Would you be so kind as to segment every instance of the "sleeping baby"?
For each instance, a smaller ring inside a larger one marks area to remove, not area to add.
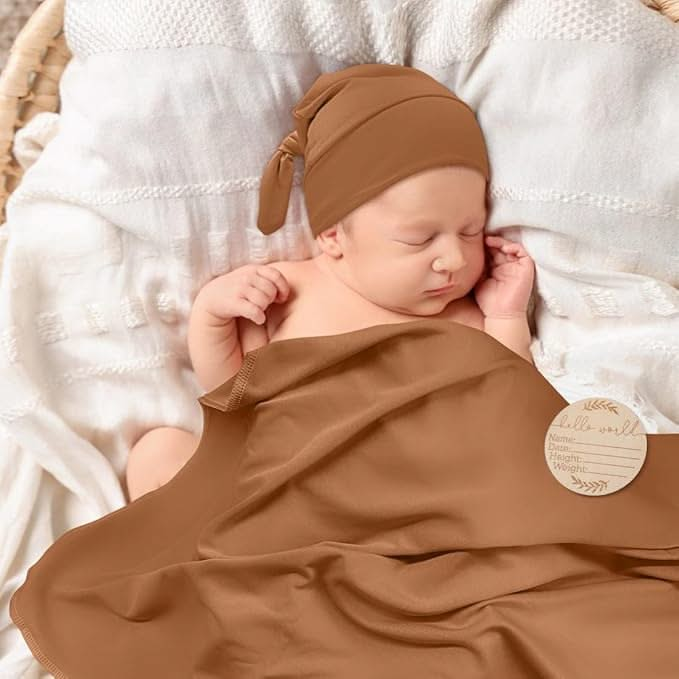
[[[347,333],[380,324],[402,323],[428,317],[466,325],[489,334],[532,364],[527,309],[533,284],[534,266],[521,244],[484,233],[488,207],[489,165],[483,135],[471,109],[443,85],[417,69],[397,65],[363,64],[320,76],[293,110],[298,126],[281,143],[262,175],[257,228],[270,235],[285,223],[296,155],[305,158],[304,193],[311,229],[320,252],[311,259],[244,265],[212,280],[199,291],[192,308],[188,333],[188,350],[200,386],[209,393],[240,370],[244,355],[268,343],[293,338]],[[185,430],[162,426],[143,434],[130,451],[126,475],[130,502],[169,481],[194,453],[201,438]]]

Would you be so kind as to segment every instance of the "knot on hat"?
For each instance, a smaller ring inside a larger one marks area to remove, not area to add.
[[[446,87],[430,76],[416,68],[387,64],[363,64],[320,75],[292,111],[296,122],[296,129],[284,138],[265,167],[260,184],[258,229],[267,236],[282,226],[287,214],[294,167],[294,155],[304,156],[304,196],[312,233],[316,236],[396,182],[430,168],[462,164],[476,170],[488,181],[490,169],[483,135],[471,108]]]
[[[267,235],[274,232],[284,223],[287,212],[294,170],[294,156],[303,155],[296,129],[285,137],[269,161],[263,173],[260,186],[259,203],[258,227],[261,232]]]
[[[295,130],[286,136],[284,140],[279,145],[277,149],[283,157],[284,156],[293,157],[297,155],[302,155],[302,150],[299,143],[298,136],[298,132]]]

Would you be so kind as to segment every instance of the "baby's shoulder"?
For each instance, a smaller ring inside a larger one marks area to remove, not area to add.
[[[287,313],[298,297],[303,294],[310,288],[314,288],[317,284],[318,269],[314,266],[310,259],[303,260],[285,260],[270,262],[268,265],[278,270],[285,278],[290,289],[290,295],[285,304],[276,305],[281,312]]]
[[[295,278],[302,276],[308,275],[309,265],[309,260],[282,260],[270,262],[267,265],[277,269],[286,277],[291,276]]]
[[[303,264],[306,260],[283,260],[268,262],[265,265],[276,269],[284,276],[290,289],[290,295],[284,303],[272,303],[265,312],[266,320],[265,324],[259,325],[244,317],[238,317],[237,324],[241,348],[243,355],[268,343],[275,331],[290,312],[292,302],[299,295],[299,291],[305,287],[305,281],[309,278],[308,265]]]

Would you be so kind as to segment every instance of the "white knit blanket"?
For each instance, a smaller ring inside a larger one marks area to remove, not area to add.
[[[208,279],[247,262],[306,258],[319,252],[308,231],[298,172],[285,228],[267,239],[255,229],[259,175],[275,147],[292,128],[291,108],[320,73],[368,62],[407,64],[429,72],[471,104],[486,135],[492,168],[490,232],[522,241],[536,263],[536,338],[531,348],[539,371],[569,400],[604,394],[625,403],[639,415],[649,432],[679,432],[679,139],[676,108],[679,88],[679,28],[636,0],[284,0],[120,0],[66,0],[66,33],[73,56],[61,80],[62,115],[37,117],[17,139],[17,152],[29,169],[9,204],[7,224],[0,231],[0,546],[0,679],[47,677],[9,619],[8,600],[34,562],[64,532],[124,506],[124,467],[130,446],[146,429],[169,424],[200,432],[202,420],[186,345],[187,319],[193,297]]]

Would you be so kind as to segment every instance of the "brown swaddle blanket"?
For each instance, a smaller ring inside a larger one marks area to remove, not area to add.
[[[339,335],[288,339],[249,352],[238,374],[201,398],[205,430],[196,454],[168,484],[117,511],[65,533],[41,556],[11,600],[11,614],[35,656],[59,679],[156,679],[367,678],[546,679],[638,678],[669,679],[679,674],[679,434],[648,435],[647,461],[634,481],[617,492],[594,498],[569,491],[552,476],[545,459],[543,440],[553,417],[568,404],[532,365],[482,331],[448,321],[428,319],[376,326]]]

